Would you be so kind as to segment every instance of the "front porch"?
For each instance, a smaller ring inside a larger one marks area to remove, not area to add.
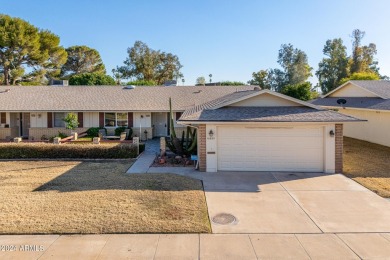
[[[122,112],[118,113],[108,112],[71,112],[77,114],[80,125],[74,130],[79,133],[85,132],[92,127],[106,128],[108,133],[113,134],[116,128],[122,126],[132,128],[133,136],[139,136],[141,141],[149,140],[155,137],[160,137],[169,136],[170,132],[169,119],[169,112],[152,112],[146,111],[144,112]],[[23,137],[23,138],[36,141],[50,138],[59,134],[58,132],[70,135],[71,130],[66,128],[62,119],[68,112],[1,112],[0,131],[0,140],[9,140],[15,137]],[[175,131],[177,136],[181,136],[183,132],[186,128],[176,124],[176,120],[180,117],[181,112],[175,112]],[[121,118],[117,115],[120,114]]]

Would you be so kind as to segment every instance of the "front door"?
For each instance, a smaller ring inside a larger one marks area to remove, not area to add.
[[[29,134],[30,122],[30,113],[22,113],[20,117],[21,119],[21,136],[24,138],[28,138]]]
[[[153,113],[153,118],[154,132],[155,136],[167,136],[167,113],[159,112],[157,113]]]

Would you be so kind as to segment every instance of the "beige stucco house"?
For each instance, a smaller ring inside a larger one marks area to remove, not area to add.
[[[357,123],[345,123],[344,128],[344,135],[350,137],[383,145],[390,146],[390,81],[380,80],[376,81],[366,80],[351,80],[311,103],[319,105],[325,108],[334,109],[341,113],[367,120]]]
[[[343,123],[348,122],[355,122],[359,119],[331,111],[272,91],[255,89],[232,93],[211,101],[198,105],[186,110],[180,118],[177,123],[198,128],[198,145],[199,166],[201,171],[213,172],[222,171],[281,171],[320,172],[333,173],[342,171]]]
[[[134,133],[142,139],[169,135],[169,98],[172,98],[172,108],[175,113],[176,125],[175,129],[180,133],[188,126],[198,128],[198,155],[200,170],[209,172],[224,171],[288,171],[333,173],[342,171],[343,123],[359,121],[358,119],[319,107],[281,94],[251,86],[204,86],[142,87],[130,88],[118,86],[42,86],[36,87],[14,86],[10,87],[0,86],[0,112],[1,118],[0,139],[6,139],[17,136],[38,140],[56,135],[60,132],[66,132],[63,119],[68,112],[78,114],[79,128],[75,131],[82,132],[91,127],[103,127],[113,131],[118,126],[131,127]]]

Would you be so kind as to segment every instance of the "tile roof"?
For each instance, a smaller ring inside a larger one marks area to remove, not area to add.
[[[326,106],[333,107],[360,108],[378,110],[390,110],[390,99],[375,98],[367,97],[327,97],[323,98],[319,98],[315,100],[311,101],[311,103],[320,106]],[[338,104],[336,100],[343,99],[347,100],[346,104],[342,105]]]
[[[179,111],[183,111],[198,104],[201,104],[238,91],[249,90],[253,90],[254,86],[180,86],[160,87],[140,86],[133,89],[124,89],[120,86],[0,86],[0,111],[169,111],[169,106],[168,101],[170,96],[172,99],[173,110]],[[6,89],[11,91],[5,92]]]
[[[179,119],[179,122],[192,121],[233,122],[334,122],[359,121],[356,118],[338,113],[334,111],[325,110],[315,106],[311,107],[302,105],[302,106],[258,107],[254,107],[222,106],[225,104],[230,104],[231,101],[253,96],[257,92],[259,91],[253,90],[232,93],[214,100],[195,106],[186,110]]]

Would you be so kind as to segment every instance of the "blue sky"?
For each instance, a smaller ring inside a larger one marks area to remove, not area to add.
[[[310,65],[316,70],[319,62],[323,57],[322,50],[327,39],[342,38],[350,55],[351,47],[351,30],[358,28],[367,32],[362,44],[376,43],[378,51],[377,57],[381,74],[390,76],[390,14],[390,0],[344,0],[308,1],[300,0],[292,1],[286,0],[272,1],[251,0],[231,1],[227,0],[147,1],[114,0],[110,1],[94,0],[41,1],[13,0],[2,4],[1,13],[22,18],[40,28],[48,29],[61,37],[61,44],[65,47],[76,45],[87,45],[99,51],[109,73],[118,65],[122,64],[126,57],[126,51],[137,39],[147,43],[150,47],[178,55],[183,67],[182,71],[184,75],[186,85],[194,84],[197,77],[213,74],[213,81],[233,80],[246,82],[250,79],[252,72],[262,69],[278,67],[277,54],[281,44],[290,43],[307,53]],[[315,75],[310,81],[317,82]]]

